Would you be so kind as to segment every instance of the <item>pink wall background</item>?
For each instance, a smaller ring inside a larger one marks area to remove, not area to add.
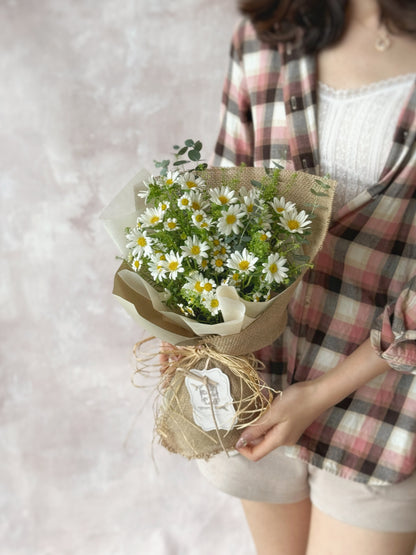
[[[254,551],[238,501],[217,492],[201,478],[194,464],[154,446],[157,470],[151,456],[153,416],[148,392],[131,387],[132,367],[129,350],[142,333],[111,296],[116,251],[97,216],[122,186],[142,167],[153,170],[152,159],[165,157],[172,145],[189,137],[202,139],[209,157],[217,131],[222,82],[225,75],[230,35],[237,18],[233,1],[213,0],[123,0],[2,0],[0,7],[0,122],[1,261],[0,518],[0,553],[7,555],[195,555],[252,555]]]

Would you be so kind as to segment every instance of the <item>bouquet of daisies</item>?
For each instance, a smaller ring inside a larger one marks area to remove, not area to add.
[[[222,450],[232,449],[243,427],[254,423],[270,405],[273,395],[258,375],[259,363],[252,353],[275,341],[286,325],[286,307],[299,280],[309,267],[325,236],[333,194],[332,182],[301,172],[291,172],[280,168],[209,168],[200,162],[202,144],[188,139],[183,147],[175,146],[175,161],[155,162],[161,173],[157,177],[141,171],[104,211],[103,218],[122,252],[123,261],[115,276],[114,293],[132,316],[153,335],[173,346],[165,350],[168,360],[160,381],[161,400],[156,413],[156,430],[162,444],[170,450],[190,458],[208,458]]]

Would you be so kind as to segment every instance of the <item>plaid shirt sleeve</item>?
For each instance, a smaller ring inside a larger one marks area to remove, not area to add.
[[[377,319],[371,333],[371,342],[376,352],[394,369],[399,371],[410,372],[416,374],[416,275],[406,286],[402,291],[396,302],[388,305],[383,312]]]
[[[242,164],[249,166],[254,166],[253,153],[254,149],[253,126],[250,99],[247,87],[246,78],[243,70],[242,55],[242,48],[245,43],[245,37],[248,27],[240,23],[234,33],[231,46],[228,74],[225,80],[222,98],[220,134],[215,149],[215,154],[213,162],[213,166],[236,166]]]

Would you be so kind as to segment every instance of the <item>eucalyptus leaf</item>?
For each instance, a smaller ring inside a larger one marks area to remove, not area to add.
[[[199,151],[195,150],[191,150],[188,152],[188,156],[191,161],[199,161],[201,157],[201,155]]]
[[[185,145],[188,147],[193,147],[194,145],[194,141],[190,139],[189,139],[185,141]]]

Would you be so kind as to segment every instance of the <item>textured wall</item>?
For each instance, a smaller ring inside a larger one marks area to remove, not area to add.
[[[130,348],[142,335],[111,296],[115,249],[98,219],[101,209],[140,167],[152,168],[152,160],[167,155],[171,145],[190,137],[202,139],[208,157],[217,133],[219,105],[231,31],[237,18],[233,1],[213,0],[123,0],[2,0],[0,7],[0,108],[1,272],[0,509],[0,553],[9,555],[210,554],[249,555],[254,552],[238,502],[210,488],[192,464],[155,446],[156,471],[151,454],[152,411],[147,392],[131,387]]]

